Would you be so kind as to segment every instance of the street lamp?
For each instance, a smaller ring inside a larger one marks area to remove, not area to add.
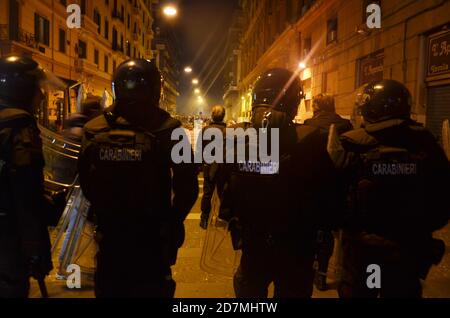
[[[196,95],[200,94],[200,89],[195,89],[194,92]]]
[[[307,67],[306,66],[305,62],[300,62],[298,66],[299,68],[299,69],[303,70]]]
[[[171,18],[176,16],[178,12],[176,7],[175,7],[172,5],[168,5],[163,8],[163,14],[167,17]]]
[[[203,104],[204,103],[204,99],[200,96],[198,96],[198,100],[199,104]]]
[[[192,68],[190,66],[186,66],[188,67],[185,67],[184,72],[190,74],[188,73],[192,73]]]
[[[197,79],[193,79],[192,82],[192,84],[197,85],[199,84],[199,80]]]

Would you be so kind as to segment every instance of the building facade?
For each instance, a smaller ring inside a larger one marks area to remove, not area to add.
[[[106,91],[111,94],[111,81],[113,73],[119,64],[130,57],[152,59],[151,43],[153,36],[152,28],[153,22],[151,4],[154,0],[9,0],[0,0],[0,54],[5,55],[14,52],[30,55],[43,66],[68,83],[68,96],[48,96],[48,106],[41,111],[40,119],[43,124],[58,130],[66,116],[76,110],[77,87],[82,83],[85,93],[100,96]],[[66,11],[69,4],[79,4],[81,11],[81,28],[68,28],[67,20],[71,13]]]
[[[241,116],[250,116],[251,99],[249,93],[257,76],[271,67],[284,67],[297,72],[303,81],[306,98],[299,106],[299,112],[297,118],[300,122],[312,115],[311,100],[314,95],[324,92],[335,95],[337,112],[349,118],[353,115],[356,89],[371,80],[386,79],[393,79],[404,83],[412,94],[413,116],[419,121],[424,123],[439,137],[443,120],[450,117],[450,0],[411,1],[395,0],[368,1],[364,0],[306,0],[302,1],[286,0],[242,0],[241,4],[245,19],[243,36],[241,40],[241,51],[242,79],[238,86],[241,99]],[[366,12],[367,6],[374,3],[381,7],[381,29],[369,29],[366,22],[371,13]],[[299,62],[304,62],[306,68],[299,69]]]
[[[238,85],[241,80],[241,60],[240,39],[242,35],[243,23],[242,9],[236,9],[233,13],[231,26],[228,31],[225,50],[226,54],[226,62],[223,74],[224,90],[224,97],[223,95],[224,106],[226,110],[226,120],[237,120],[240,116],[240,103]]]
[[[153,11],[155,14],[155,22],[153,27],[154,33],[154,37],[152,44],[153,55],[157,65],[163,75],[164,81],[163,94],[160,107],[173,115],[177,113],[177,100],[180,95],[179,90],[179,81],[181,70],[179,52],[177,49],[178,45],[178,40],[172,26],[161,16],[161,6],[156,2],[153,6]]]

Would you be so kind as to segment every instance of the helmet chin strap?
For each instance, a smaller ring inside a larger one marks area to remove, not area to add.
[[[264,133],[266,133],[268,128],[281,128],[289,124],[288,115],[285,113],[275,109],[269,105],[259,105],[254,107],[252,122],[253,122],[256,128],[262,128]]]

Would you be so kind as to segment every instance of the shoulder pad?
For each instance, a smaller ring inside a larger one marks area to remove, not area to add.
[[[298,123],[295,127],[297,137],[297,141],[300,142],[311,137],[316,136],[320,134],[320,129],[317,127],[304,124],[303,125],[299,124]]]
[[[367,133],[365,129],[361,128],[360,129],[352,130],[341,135],[340,139],[344,148],[348,150],[352,150],[363,149],[361,150],[369,149],[377,145],[378,145],[378,141],[372,136]]]
[[[154,133],[159,133],[173,130],[182,126],[181,122],[178,120],[172,117],[168,117],[162,124],[162,125],[153,131],[151,132]]]
[[[84,127],[85,132],[91,133],[94,134],[103,132],[107,131],[111,129],[104,115],[103,114],[88,122]]]

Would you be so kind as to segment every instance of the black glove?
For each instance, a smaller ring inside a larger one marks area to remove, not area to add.
[[[44,213],[46,217],[48,226],[56,226],[60,218],[63,213],[67,203],[67,189],[63,188],[59,190],[55,190],[45,189],[45,195],[44,193],[45,200],[43,210],[44,208]]]
[[[26,244],[23,245],[23,250],[27,272],[29,276],[38,279],[42,279],[49,274],[53,267],[51,259],[50,246],[49,244],[45,244],[45,242],[40,243]]]

